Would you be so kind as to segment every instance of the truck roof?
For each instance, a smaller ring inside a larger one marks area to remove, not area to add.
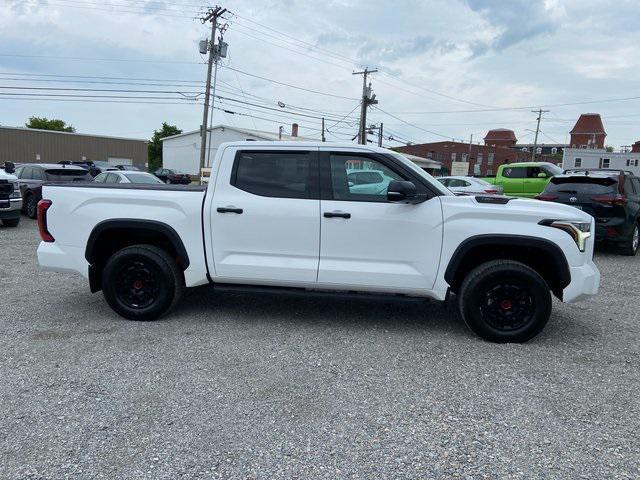
[[[512,163],[506,163],[500,166],[503,166],[508,167],[513,166],[531,166],[548,165],[552,165],[557,166],[551,162],[514,162]]]
[[[310,141],[236,141],[232,142],[226,142],[221,145],[228,146],[257,147],[263,147],[274,148],[281,147],[304,148],[316,147],[339,148],[346,148],[354,150],[368,151],[386,153],[399,153],[388,149],[370,145],[364,145],[347,142],[332,142]]]

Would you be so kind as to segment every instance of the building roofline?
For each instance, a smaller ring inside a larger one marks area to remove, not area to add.
[[[236,132],[259,137],[262,136],[266,140],[270,140],[272,137],[277,135],[277,133],[261,130],[257,130],[245,128],[222,124],[218,124],[207,129],[207,133],[220,128],[231,130]],[[161,141],[163,141],[189,135],[200,132],[200,130],[198,129],[162,138]],[[298,138],[302,140],[314,141],[312,139],[302,136],[294,137],[289,134],[283,134],[287,139]]]
[[[98,135],[85,133],[71,132],[67,132],[52,130],[41,129],[37,129],[25,127],[14,127],[10,126],[0,125],[0,130],[5,129],[12,130],[16,130],[30,132],[39,132],[55,134],[71,135],[80,136],[99,138],[114,139],[120,140],[137,141],[148,143],[148,140],[142,139],[122,137],[103,135]]]

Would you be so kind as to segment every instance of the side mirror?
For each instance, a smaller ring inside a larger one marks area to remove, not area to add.
[[[387,190],[387,201],[394,203],[414,203],[418,196],[415,184],[409,181],[400,181],[394,180],[389,183]]]
[[[547,178],[547,174],[543,172],[539,172],[541,173],[538,173],[537,177],[540,178]]]
[[[5,172],[8,174],[13,174],[15,171],[15,164],[12,162],[5,162],[4,167]]]

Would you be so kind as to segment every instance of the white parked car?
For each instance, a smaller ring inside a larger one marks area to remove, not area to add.
[[[348,184],[351,192],[357,192],[365,194],[383,194],[386,192],[388,185],[394,178],[386,174],[383,170],[357,169],[356,170],[348,169],[347,174]]]
[[[109,171],[98,174],[94,179],[94,182],[112,184],[120,184],[118,183],[126,184],[130,183],[137,184],[165,184],[154,175],[146,172],[129,170],[123,171],[119,170],[117,171]]]
[[[481,337],[496,342],[525,342],[540,332],[549,320],[552,306],[551,293],[564,302],[575,302],[598,292],[600,274],[592,260],[594,244],[594,218],[575,208],[560,204],[497,196],[457,196],[399,153],[373,146],[311,142],[255,142],[229,142],[218,147],[208,186],[88,184],[45,184],[39,210],[41,242],[38,248],[38,262],[47,269],[78,272],[87,278],[92,292],[102,290],[107,303],[120,315],[131,320],[152,320],[164,315],[177,303],[185,287],[211,284],[216,290],[231,291],[354,292],[391,297],[419,297],[445,300],[450,292],[456,293],[464,322]],[[360,192],[348,178],[352,164],[366,165],[392,178],[383,193]]]
[[[499,185],[495,185],[478,178],[462,176],[447,176],[445,177],[438,177],[437,180],[453,192],[457,194],[476,195],[502,195],[504,191],[503,187]]]

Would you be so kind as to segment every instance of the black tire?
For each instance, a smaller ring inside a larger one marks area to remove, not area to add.
[[[497,260],[482,264],[469,273],[460,288],[459,303],[460,312],[467,326],[475,333],[486,340],[499,343],[520,343],[528,341],[542,331],[550,318],[552,302],[548,285],[538,273],[529,267],[519,262],[507,260]]]
[[[20,220],[19,216],[18,218],[10,219],[3,219],[2,222],[5,227],[17,227],[19,224]]]
[[[628,256],[635,256],[639,250],[640,244],[640,228],[637,222],[629,239],[626,241],[621,250],[621,254]]]
[[[37,208],[38,200],[34,194],[29,194],[25,200],[25,212],[28,217],[32,219],[37,219]]]
[[[109,258],[102,272],[102,284],[104,297],[113,310],[123,317],[130,320],[149,321],[157,319],[170,311],[181,298],[184,287],[183,275],[176,263],[165,251],[157,247],[149,245],[135,245],[118,251]]]

